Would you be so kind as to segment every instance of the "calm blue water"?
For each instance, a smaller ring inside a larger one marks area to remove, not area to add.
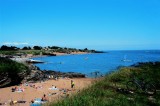
[[[100,73],[105,74],[116,69],[117,67],[122,66],[129,66],[137,63],[138,62],[147,62],[152,61],[152,62],[156,61],[160,61],[160,50],[155,51],[151,50],[153,51],[107,51],[108,53],[89,54],[74,55],[58,56],[47,57],[33,58],[36,59],[41,60],[46,62],[43,64],[34,64],[37,66],[42,70],[46,69],[47,70],[52,70],[64,72],[77,72],[89,75],[93,72],[98,71],[100,71]],[[123,61],[124,60],[126,61]]]

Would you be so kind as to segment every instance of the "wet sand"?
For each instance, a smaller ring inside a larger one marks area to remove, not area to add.
[[[59,90],[62,89],[68,89],[72,91],[68,91],[67,94],[71,95],[74,94],[80,90],[89,86],[94,82],[94,80],[90,78],[77,78],[73,79],[65,78],[61,79],[63,78],[56,80],[49,80],[44,82],[34,83],[29,83],[28,82],[29,86],[26,86],[26,84],[23,84],[16,87],[21,88],[19,87],[24,88],[24,92],[12,92],[12,90],[10,90],[16,86],[13,86],[5,88],[0,88],[0,103],[7,103],[7,106],[9,106],[10,101],[16,101],[23,100],[27,102],[25,103],[20,103],[13,105],[16,106],[29,106],[32,99],[33,101],[36,98],[42,98],[43,95],[46,94],[49,101],[56,101],[60,99],[61,99],[67,95],[62,91]],[[71,81],[72,79],[75,83],[75,89],[71,89]],[[55,86],[59,89],[57,90],[51,90],[48,88],[51,88],[53,84]],[[30,87],[30,85],[35,85],[35,87]]]

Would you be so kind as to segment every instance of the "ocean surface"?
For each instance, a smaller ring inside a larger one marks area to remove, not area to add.
[[[106,51],[106,53],[85,54],[73,55],[56,56],[42,57],[38,57],[33,59],[44,61],[46,63],[34,64],[37,66],[42,70],[53,70],[63,72],[76,72],[85,74],[89,77],[94,76],[94,72],[100,72],[97,74],[102,75],[103,75],[115,70],[119,67],[124,66],[128,66],[133,65],[139,62],[151,62],[160,61],[160,50],[140,50],[136,51]]]

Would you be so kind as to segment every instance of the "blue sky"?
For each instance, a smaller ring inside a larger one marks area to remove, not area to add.
[[[11,45],[11,44],[19,46],[20,45],[26,45],[24,46],[33,45],[50,46],[54,45],[59,46],[66,47],[85,48],[103,50],[130,50],[153,49],[160,49],[160,0],[0,0],[0,45],[6,44]]]

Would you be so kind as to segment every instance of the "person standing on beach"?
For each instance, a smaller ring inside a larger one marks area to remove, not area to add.
[[[71,88],[75,88],[75,84],[73,80],[71,80]]]

